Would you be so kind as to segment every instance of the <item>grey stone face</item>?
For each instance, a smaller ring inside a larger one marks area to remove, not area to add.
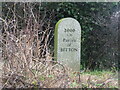
[[[59,62],[65,65],[66,65],[75,71],[80,71],[80,56],[81,52],[80,54],[81,48],[81,29],[80,25],[78,21],[72,18],[63,18],[65,19],[61,19],[56,25],[55,34],[55,42],[54,40],[55,44],[54,43],[55,47],[55,57],[57,60]]]

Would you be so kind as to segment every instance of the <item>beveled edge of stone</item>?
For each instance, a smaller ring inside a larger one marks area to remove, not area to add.
[[[71,17],[65,17],[67,18],[63,18],[58,21],[55,26],[54,37],[54,60],[58,61],[57,60],[57,53],[58,47],[57,49],[58,41],[58,29],[59,25],[63,20],[68,19],[72,19],[76,21],[76,22],[80,24],[77,20]],[[81,29],[81,26],[80,27]]]

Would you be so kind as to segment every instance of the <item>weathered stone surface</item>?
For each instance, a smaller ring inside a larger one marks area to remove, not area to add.
[[[75,71],[80,71],[80,58],[81,52],[80,54],[81,48],[81,29],[80,25],[78,21],[72,18],[66,18],[62,19],[59,21],[58,22],[56,25],[55,32],[55,38],[54,43],[55,51],[54,55],[56,60],[61,63],[64,64],[65,64],[69,67],[73,69]]]

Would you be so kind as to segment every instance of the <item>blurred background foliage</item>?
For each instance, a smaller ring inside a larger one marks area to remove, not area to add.
[[[46,22],[50,19],[51,20],[51,24],[50,25],[52,28],[52,32],[51,36],[53,36],[54,32],[55,24],[62,18],[70,17],[74,18],[78,20],[80,24],[82,29],[81,28],[82,35],[81,42],[82,46],[81,55],[81,69],[92,70],[99,69],[97,70],[108,69],[118,69],[118,59],[118,17],[114,15],[114,14],[120,10],[120,3],[116,2],[71,2],[45,2],[41,3],[30,3],[31,6],[34,12],[39,14],[38,18],[44,19],[44,22]],[[16,8],[16,14],[18,14],[19,28],[24,28],[25,24],[24,18],[19,18],[20,17],[24,17],[24,8],[23,3],[16,3],[16,7],[14,7],[14,3],[3,3],[3,18],[5,18],[7,16],[10,18],[14,16],[12,14],[7,15],[6,11],[7,13],[10,7],[11,8]],[[54,39],[52,39],[51,44],[51,51],[53,51],[54,47],[53,48]],[[26,15],[30,13],[28,7],[28,12]],[[44,28],[46,27],[44,23]]]
[[[82,68],[91,69],[91,70],[98,69],[113,69],[118,68],[118,17],[112,15],[116,12],[120,10],[119,5],[120,3],[114,2],[110,3],[110,2],[103,3],[99,2],[91,2],[89,3],[85,2],[77,3],[79,2],[71,3],[67,3],[63,2],[61,3],[43,3],[43,5],[48,11],[49,12],[53,10],[54,10],[55,16],[53,22],[54,23],[55,23],[62,18],[69,17],[71,17],[77,19],[80,23],[82,30],[82,36],[81,41],[82,47],[81,60]],[[112,18],[114,19],[111,19]]]

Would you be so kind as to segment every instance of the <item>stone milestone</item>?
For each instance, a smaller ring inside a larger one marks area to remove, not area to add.
[[[81,29],[80,25],[78,21],[72,18],[64,18],[60,20],[59,20],[57,24],[56,25],[55,30],[55,34],[53,35],[55,35],[54,39],[55,37],[54,44],[55,51],[54,54],[54,58],[59,62],[69,67],[73,70],[76,71],[80,71],[80,66],[81,50]]]

